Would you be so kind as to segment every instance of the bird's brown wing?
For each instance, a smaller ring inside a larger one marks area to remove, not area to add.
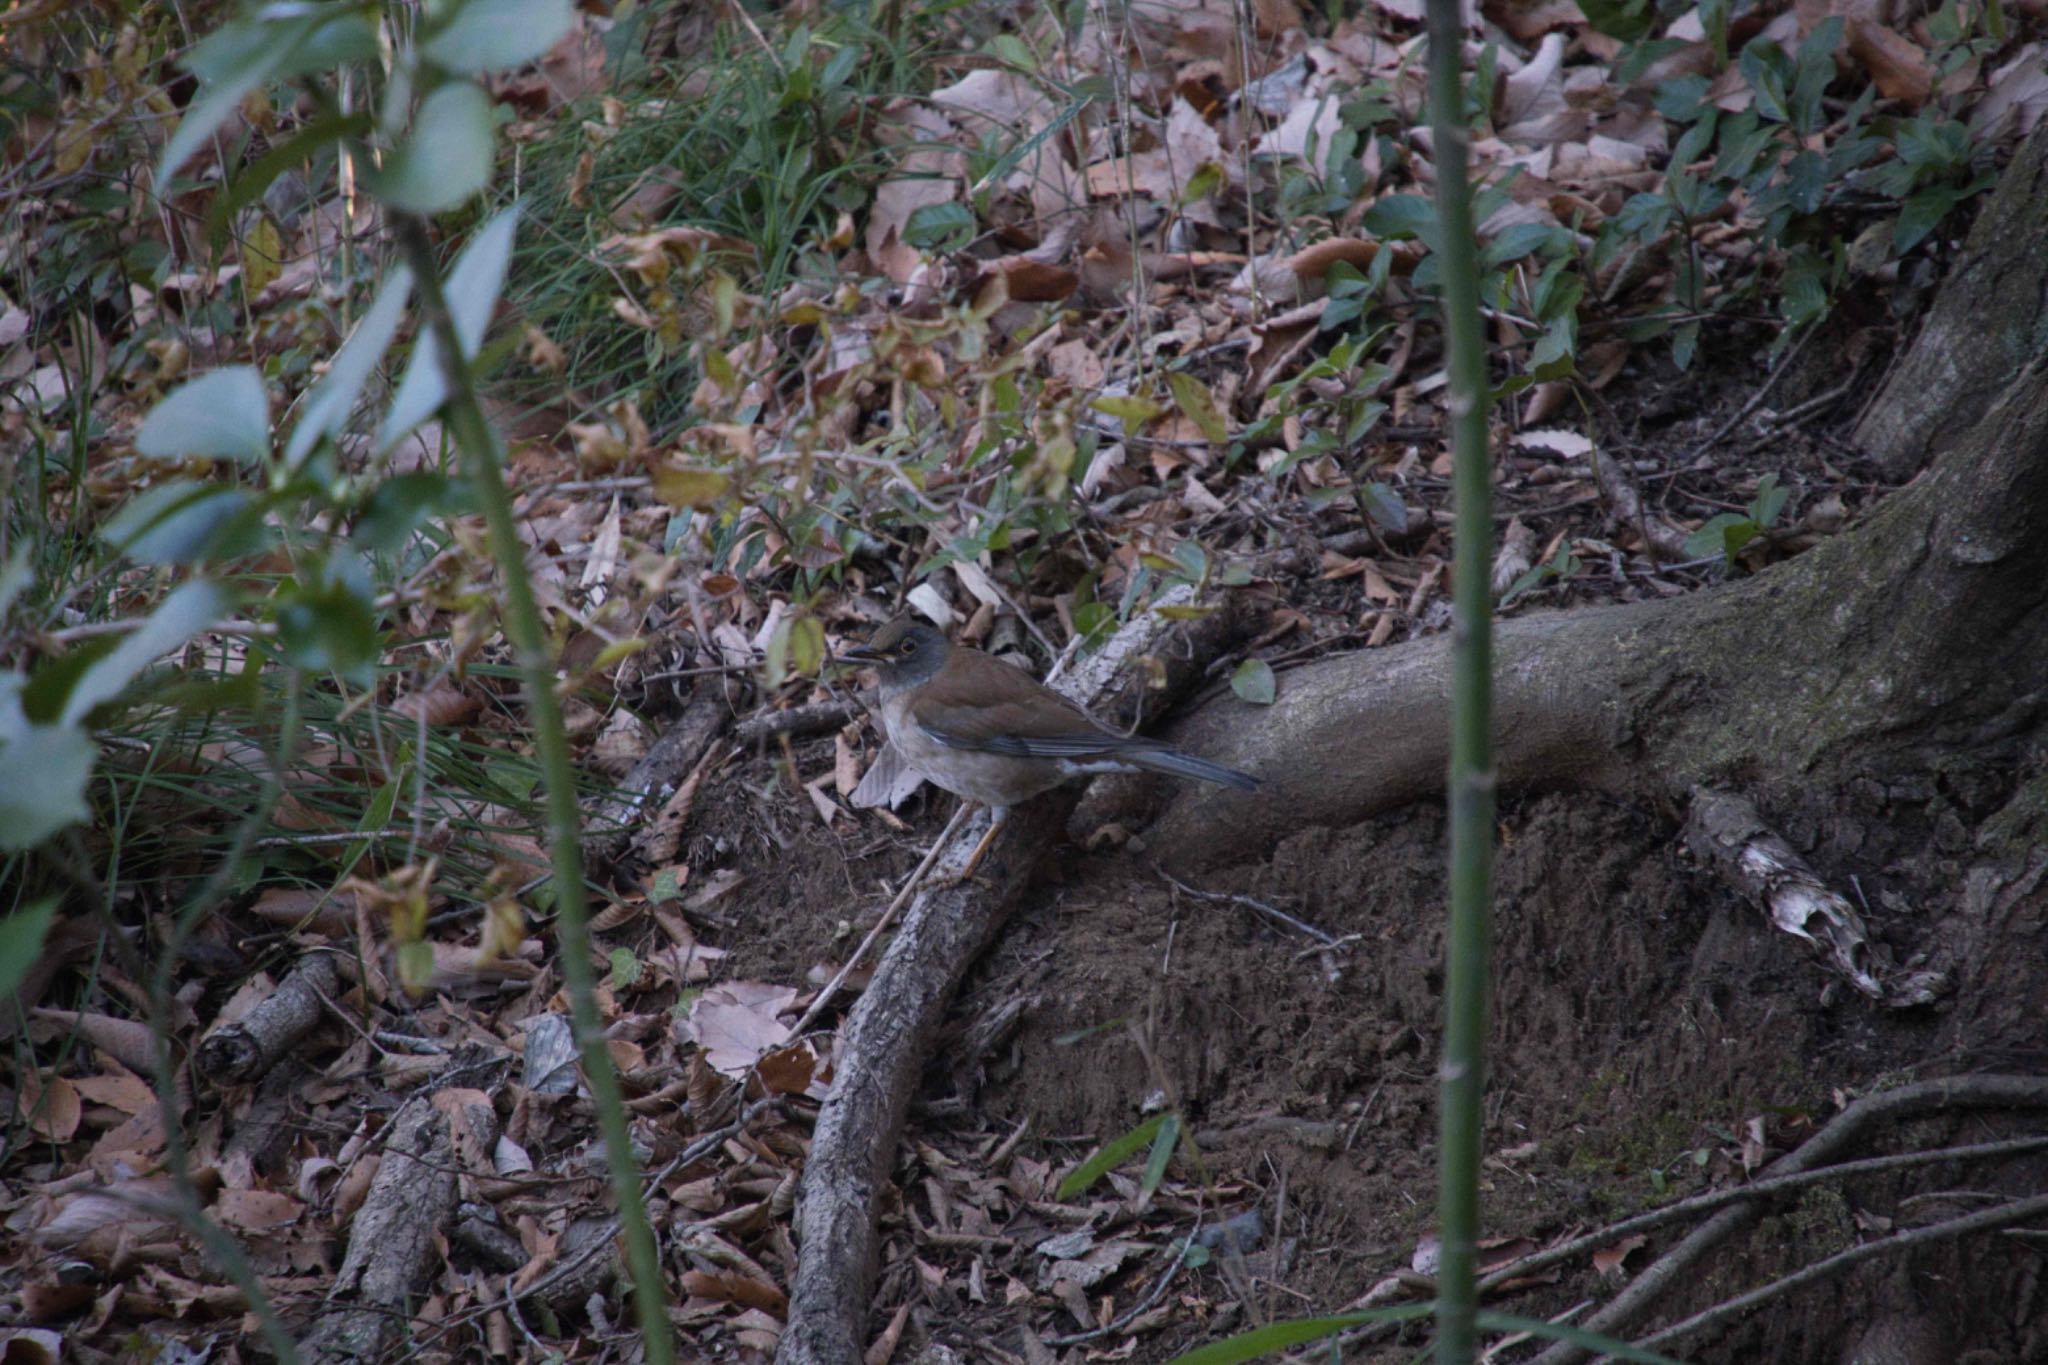
[[[977,651],[956,649],[941,673],[921,689],[911,713],[920,730],[950,748],[1026,757],[1077,758],[1108,754],[1128,742],[1100,728],[1082,709],[1010,664]]]

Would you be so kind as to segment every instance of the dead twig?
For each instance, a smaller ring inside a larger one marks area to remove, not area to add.
[[[1846,1108],[1804,1144],[1772,1165],[1772,1178],[1816,1169],[1862,1138],[1872,1128],[1929,1113],[1966,1109],[2048,1109],[2048,1077],[2013,1075],[1955,1076],[1915,1083],[1860,1099]],[[1717,1246],[1761,1217],[1762,1210],[1754,1199],[1721,1210],[1643,1272],[1608,1305],[1583,1323],[1587,1330],[1615,1337],[1624,1333],[1670,1288],[1691,1276],[1696,1263]],[[1574,1365],[1588,1357],[1584,1348],[1560,1341],[1536,1358],[1536,1365]]]
[[[791,1030],[792,1036],[801,1036],[830,1003],[853,970],[863,961],[882,934],[894,921],[897,914],[921,884],[931,868],[974,807],[963,802],[877,921],[840,968],[813,1000]]]
[[[2006,1202],[1994,1208],[1899,1233],[1843,1251],[1758,1288],[1725,1301],[1633,1343],[1650,1349],[1671,1344],[1740,1316],[1765,1303],[1840,1274],[1862,1262],[1935,1241],[1952,1240],[1975,1232],[2004,1227],[2048,1214],[2048,1194]]]
[[[2048,1149],[2048,1137],[2039,1135],[1995,1142],[1909,1152],[1842,1163],[1704,1193],[1630,1217],[1531,1254],[1492,1271],[1478,1281],[1481,1293],[1612,1244],[1623,1238],[1734,1204],[1768,1199],[1816,1184],[1939,1162],[1985,1160]]]

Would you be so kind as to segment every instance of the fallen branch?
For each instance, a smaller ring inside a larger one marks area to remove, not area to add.
[[[340,980],[333,955],[320,951],[303,957],[273,992],[239,1020],[214,1030],[202,1040],[197,1051],[198,1070],[215,1084],[245,1084],[263,1076],[319,1024],[329,1001],[339,990]]]
[[[1872,1127],[1951,1109],[2048,1109],[2048,1077],[2009,1075],[1951,1077],[1915,1083],[1867,1097],[1852,1104],[1797,1149],[1773,1164],[1767,1175],[1774,1177],[1815,1169],[1862,1138]],[[1581,1324],[1588,1330],[1611,1336],[1621,1336],[1673,1285],[1691,1278],[1694,1266],[1705,1254],[1761,1217],[1762,1209],[1753,1201],[1722,1210],[1645,1270],[1608,1305]],[[1558,1342],[1536,1358],[1536,1365],[1574,1365],[1589,1355],[1582,1347]]]
[[[2022,1155],[2048,1148],[2048,1136],[2033,1136],[2002,1141],[1917,1151],[1853,1161],[1765,1179],[1700,1194],[1622,1220],[1533,1253],[1493,1270],[1479,1280],[1482,1292],[1616,1243],[1621,1239],[1731,1205],[1769,1199],[1816,1184],[1851,1179],[1859,1176],[1949,1161],[1968,1161]]]
[[[690,774],[728,722],[728,708],[717,686],[698,686],[682,712],[619,784],[586,810],[585,858],[596,875],[609,876],[627,853],[629,843],[650,808],[657,808]]]
[[[439,1238],[456,1205],[458,1164],[449,1119],[431,1096],[410,1099],[393,1118],[386,1133],[381,1160],[361,1208],[350,1221],[348,1249],[323,1308],[302,1345],[304,1359],[311,1365],[378,1359],[397,1341],[409,1321],[409,1312],[440,1259]]]
[[[1076,795],[1062,790],[1014,811],[983,858],[977,880],[938,886],[917,896],[842,1031],[837,1077],[820,1113],[802,1180],[796,1221],[801,1253],[790,1296],[790,1315],[778,1347],[779,1365],[860,1365],[876,1267],[875,1220],[895,1160],[897,1141],[929,1046],[959,980],[1006,919],[1038,861],[1055,842]],[[1167,683],[1164,699],[1147,669],[1121,687],[1128,701],[1155,706],[1200,682],[1207,662],[1242,628],[1237,596],[1213,613],[1178,625],[1151,611],[1121,630],[1057,684],[1065,695],[1110,714],[1123,665],[1146,653],[1159,660]],[[987,827],[988,814],[978,810],[945,846],[936,867],[941,874],[960,872]]]
[[[749,747],[776,736],[807,736],[839,729],[862,713],[859,704],[851,698],[832,697],[826,700],[759,713],[735,725],[735,739],[739,744]]]
[[[1645,552],[1658,562],[1679,562],[1690,557],[1686,549],[1687,533],[1660,517],[1647,511],[1635,483],[1620,463],[1610,456],[1596,451],[1593,461],[1596,480],[1616,521],[1635,531],[1643,543]]]

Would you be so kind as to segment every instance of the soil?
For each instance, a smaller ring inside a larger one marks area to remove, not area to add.
[[[1021,1124],[1017,1157],[1063,1169],[1161,1107],[1177,1108],[1194,1134],[1211,1196],[1203,1221],[1259,1209],[1265,1238],[1242,1263],[1227,1254],[1174,1286],[1183,1310],[1126,1357],[1147,1362],[1261,1321],[1340,1309],[1409,1263],[1431,1234],[1446,843],[1442,808],[1431,803],[1343,829],[1301,829],[1258,863],[1205,873],[1201,887],[1178,889],[1145,858],[1142,840],[1098,853],[1086,813],[961,992],[911,1123],[921,1156],[898,1170],[909,1195],[938,1151],[967,1166]],[[1504,800],[1500,817],[1485,1219],[1506,1250],[1521,1250],[1738,1177],[1827,1120],[1847,1097],[1927,1074],[2042,1060],[2034,1011],[1969,990],[1925,1010],[1879,1012],[1682,854],[1672,813],[1557,792]],[[824,828],[789,780],[788,762],[761,757],[741,780],[716,783],[691,822],[691,863],[746,867],[750,880],[718,910],[732,920],[733,975],[789,980],[842,956],[952,808],[950,798],[922,796],[904,811],[915,831],[895,834],[870,816]],[[1984,1238],[1892,1259],[1803,1292],[1688,1350],[1694,1361],[1835,1360],[1877,1320],[1941,1344],[1933,1360],[2048,1360],[2036,1250]],[[1962,895],[1971,833],[2010,785],[1968,799],[1844,810],[1831,793],[1787,833],[1835,879],[1853,885],[1899,957],[1938,941],[1964,961],[1988,941]],[[1866,1238],[1917,1188],[2024,1189],[2048,1183],[2041,1163],[1821,1187],[1712,1259],[1710,1272],[1659,1310],[1667,1322]],[[943,1286],[972,1256],[923,1242],[902,1216],[887,1218],[879,1309],[911,1300],[916,1326],[974,1359],[1049,1359],[1020,1335],[1076,1330],[1051,1301],[970,1303]],[[1754,391],[1757,372],[1732,359],[1719,370],[1611,411],[1617,450],[1669,461],[1695,501],[1763,471],[1757,464],[1685,465],[1679,455]],[[1795,434],[1770,450],[1771,469],[1857,508],[1881,490],[1830,438]],[[1614,1278],[1582,1265],[1502,1300],[1504,1311],[1544,1316],[1604,1297],[1676,1238],[1671,1233],[1632,1253]],[[2039,909],[2001,958],[2019,980],[2048,981]],[[1896,1148],[1984,1138],[2005,1128],[1979,1118],[1893,1135]],[[1538,523],[1538,536],[1607,534],[1598,505]],[[1096,1287],[1122,1310],[1156,1277],[1156,1260]],[[1249,902],[1274,906],[1342,940],[1330,950],[1266,917]],[[1027,1213],[1001,1229],[1023,1247],[1063,1229]],[[1584,579],[1531,596],[1578,603],[1604,591]],[[827,739],[793,750],[798,773],[831,762]],[[1030,1280],[1033,1256],[1016,1250],[991,1265]],[[1326,587],[1289,598],[1339,612]],[[1796,371],[1784,387],[1794,398],[1814,382]],[[1407,1359],[1414,1342],[1378,1348]]]

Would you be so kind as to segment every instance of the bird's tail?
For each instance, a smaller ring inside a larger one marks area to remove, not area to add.
[[[1135,766],[1150,771],[1210,782],[1249,792],[1258,790],[1260,784],[1257,778],[1195,755],[1163,746],[1155,748],[1149,747],[1127,752],[1122,756]]]

